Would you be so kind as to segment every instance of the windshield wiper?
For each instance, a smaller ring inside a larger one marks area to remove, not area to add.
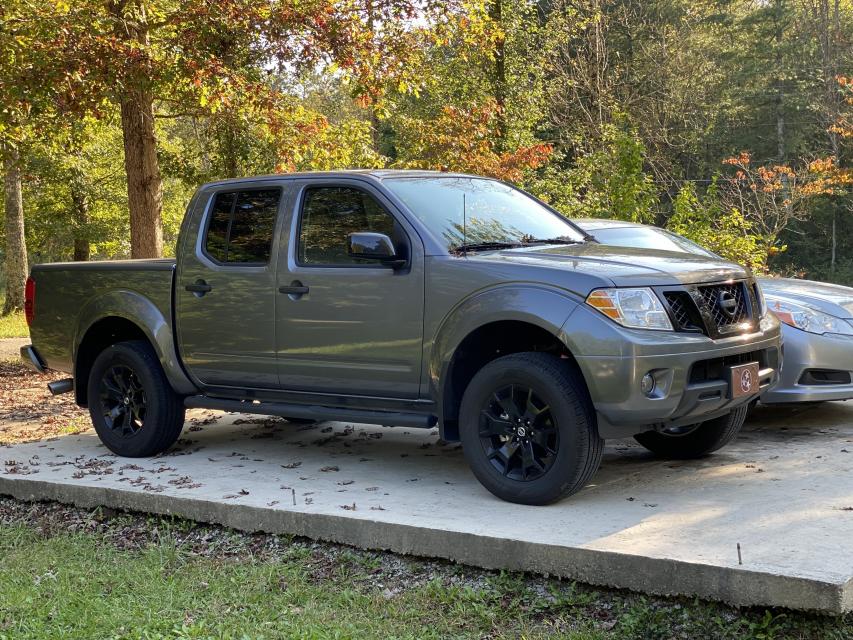
[[[558,237],[554,238],[545,239],[535,238],[524,238],[524,245],[537,244],[558,244],[567,245],[582,244],[584,240],[574,240],[564,237]]]
[[[523,243],[519,242],[497,241],[488,241],[490,242],[471,243],[459,245],[453,249],[454,253],[463,254],[469,251],[494,250],[514,248],[518,248],[523,246]]]

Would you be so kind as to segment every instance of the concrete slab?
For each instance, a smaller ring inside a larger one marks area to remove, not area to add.
[[[119,459],[106,451],[92,432],[0,448],[0,493],[30,500],[49,499],[89,507],[99,505],[180,516],[246,530],[290,533],[363,547],[444,558],[483,567],[525,570],[651,593],[695,595],[739,605],[767,605],[841,613],[853,608],[853,404],[836,403],[805,409],[760,409],[738,442],[702,462],[657,461],[630,440],[607,447],[603,467],[588,488],[570,499],[548,507],[527,507],[500,502],[483,489],[468,471],[458,445],[440,443],[435,432],[332,423],[306,428],[271,420],[197,413],[178,448],[164,456],[145,460]]]

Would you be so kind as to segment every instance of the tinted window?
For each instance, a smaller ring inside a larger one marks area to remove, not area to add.
[[[320,187],[306,190],[302,210],[298,255],[300,264],[313,265],[345,265],[370,263],[370,261],[351,258],[348,254],[347,237],[349,233],[366,231],[382,233],[397,241],[400,235],[393,217],[383,209],[373,197],[361,190],[345,187]]]
[[[206,241],[206,250],[209,256],[220,262],[226,262],[226,250],[228,229],[236,193],[219,193],[215,197],[210,216]]]
[[[280,188],[221,193],[216,195],[212,208],[205,246],[209,256],[222,263],[235,264],[265,264],[269,262],[273,234],[281,192]]]

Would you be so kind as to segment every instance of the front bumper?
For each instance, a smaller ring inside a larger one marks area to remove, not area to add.
[[[762,394],[760,400],[764,404],[828,401],[835,400],[844,400],[853,398],[853,336],[819,335],[813,334],[782,324],[782,332],[784,347],[784,361],[778,385]],[[814,375],[807,373],[814,370],[833,372],[833,377],[840,378],[840,383],[829,380],[819,382]]]
[[[770,389],[778,380],[781,356],[779,323],[775,318],[769,316],[762,321],[760,332],[718,340],[669,332],[637,331],[618,329],[624,344],[617,355],[577,355],[582,349],[574,351],[576,359],[585,377],[598,418],[599,434],[605,438],[627,437],[650,429],[687,425],[715,418],[757,398],[758,394],[733,398],[727,376],[729,366],[758,361],[760,390]],[[656,389],[651,396],[644,395],[640,381],[646,373],[652,373],[656,382]]]
[[[32,369],[39,373],[46,373],[46,368],[38,353],[32,345],[25,345],[20,348],[20,355],[23,362]]]

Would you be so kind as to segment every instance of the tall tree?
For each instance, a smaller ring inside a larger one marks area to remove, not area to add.
[[[20,156],[17,149],[6,146],[3,150],[6,249],[5,261],[6,295],[2,315],[23,309],[24,301],[24,285],[28,272],[27,255],[24,231],[24,218],[21,177]]]

